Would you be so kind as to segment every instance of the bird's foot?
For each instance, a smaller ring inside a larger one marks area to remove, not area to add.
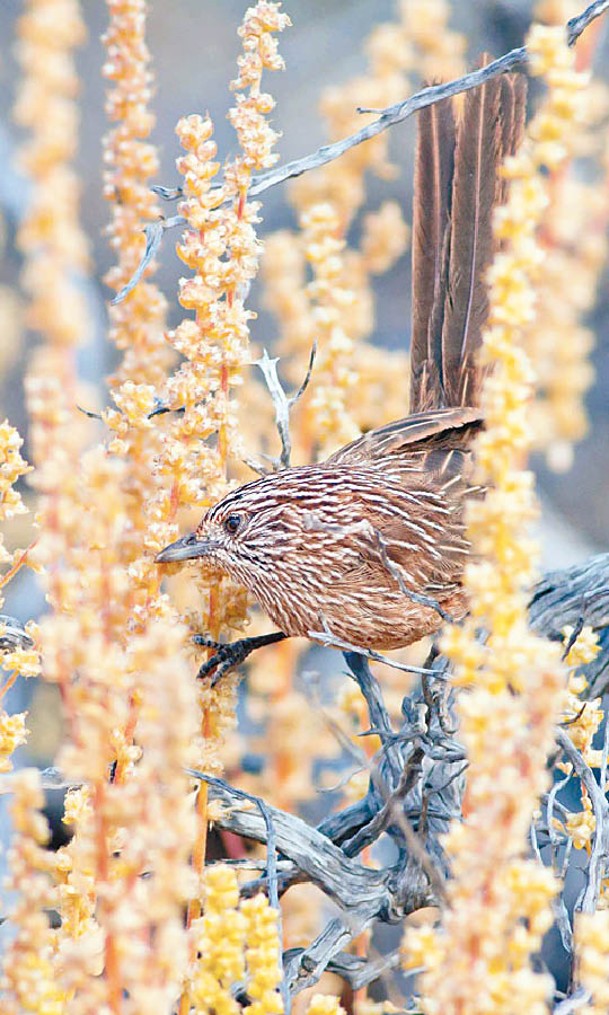
[[[196,644],[214,650],[214,655],[203,664],[198,671],[197,678],[202,679],[213,673],[211,684],[213,688],[225,674],[245,661],[251,653],[259,648],[276,643],[289,637],[282,632],[274,632],[269,634],[243,638],[231,643],[221,643],[201,635],[195,635],[193,639]]]

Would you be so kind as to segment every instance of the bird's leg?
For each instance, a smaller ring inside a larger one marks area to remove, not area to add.
[[[204,647],[214,649],[214,655],[201,666],[197,675],[200,680],[206,677],[215,670],[211,683],[212,687],[229,671],[246,660],[251,653],[259,648],[285,640],[289,636],[279,631],[268,634],[243,638],[231,643],[221,643],[201,635],[194,635],[193,639],[196,644]]]

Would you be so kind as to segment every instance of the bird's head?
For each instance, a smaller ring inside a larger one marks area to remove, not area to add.
[[[216,505],[207,512],[196,529],[165,547],[156,557],[157,563],[179,563],[197,559],[207,569],[231,573],[232,565],[242,554],[246,537],[246,531],[250,519],[243,507],[238,508],[223,501]]]
[[[248,484],[230,493],[220,502],[208,510],[195,530],[167,546],[156,557],[157,563],[179,563],[194,560],[199,561],[206,570],[225,573],[250,589],[265,572],[271,569],[277,555],[285,544],[286,527],[280,511],[272,476]]]

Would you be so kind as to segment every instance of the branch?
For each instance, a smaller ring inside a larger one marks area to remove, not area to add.
[[[386,955],[371,961],[359,956],[344,952],[340,952],[328,963],[326,970],[341,976],[355,991],[382,977],[385,972],[400,967],[401,957],[400,949]],[[292,952],[302,952],[304,949],[293,949]]]
[[[248,194],[256,197],[271,187],[335,160],[352,148],[376,136],[395,124],[402,122],[418,111],[443,100],[479,86],[495,77],[511,72],[525,66],[528,60],[527,48],[523,46],[512,50],[483,67],[451,81],[426,88],[405,100],[383,109],[378,118],[351,135],[332,144],[322,146],[317,151],[253,178]],[[582,14],[570,20],[566,27],[568,45],[572,47],[585,29],[609,8],[609,0],[598,0],[586,8]]]
[[[343,909],[350,914],[356,914],[366,921],[378,915],[389,903],[385,873],[365,868],[351,861],[328,838],[299,818],[269,805],[265,805],[275,830],[277,848]],[[211,800],[218,801],[227,808],[227,813],[216,820],[218,826],[259,842],[267,842],[267,827],[261,812],[250,809],[252,797],[244,801],[244,795],[223,781],[196,770],[189,770],[190,775],[207,783]]]
[[[284,961],[284,977],[292,995],[316,984],[333,960],[365,929],[369,922],[360,918],[350,921],[349,928],[338,918],[333,918],[314,941],[305,950],[295,949],[288,952]]]
[[[21,621],[16,618],[6,615],[0,614],[0,653],[8,652],[12,652],[17,649],[30,649],[34,647],[34,641],[27,633]]]
[[[169,229],[186,224],[186,219],[180,214],[167,219],[163,218],[145,226],[146,244],[143,256],[133,276],[123,288],[118,291],[111,301],[111,305],[116,305],[123,301],[139,282],[148,266],[154,259],[160,247],[164,233]]]
[[[549,572],[536,584],[529,606],[529,619],[532,628],[549,638],[562,641],[562,632],[565,626],[570,625],[576,628],[582,624],[591,626],[599,635],[601,650],[595,660],[582,669],[590,685],[585,694],[590,699],[604,694],[609,676],[609,554],[604,552],[566,570]]]
[[[325,647],[329,647],[339,649],[343,652],[359,654],[370,660],[382,663],[396,670],[421,676],[440,676],[433,671],[425,668],[399,662],[375,650],[366,650],[356,645],[339,638],[332,633],[324,617],[320,614],[324,629],[323,631],[307,631],[307,637],[314,641],[318,642]]]
[[[275,422],[279,435],[282,449],[279,459],[271,459],[273,471],[290,467],[291,451],[291,440],[289,423],[290,411],[306,390],[310,381],[318,345],[314,342],[311,351],[307,371],[304,379],[296,393],[291,396],[287,396],[279,379],[277,371],[278,358],[270,358],[265,348],[261,358],[254,363],[262,372],[274,406],[275,414]],[[266,474],[259,468],[255,469],[259,472]]]
[[[590,913],[596,910],[600,893],[601,881],[606,875],[606,862],[609,857],[609,804],[591,769],[584,759],[581,753],[575,746],[565,730],[557,729],[557,741],[588,793],[595,818],[595,829],[593,835],[593,842],[588,867],[586,872],[587,884],[576,904],[577,911]]]
[[[573,46],[579,37],[583,32],[594,20],[605,12],[609,7],[609,0],[596,0],[586,8],[582,14],[575,16],[568,21],[566,26],[567,34],[567,40],[569,47]]]
[[[572,1015],[586,1008],[591,999],[590,991],[580,987],[573,993],[564,998],[553,1010],[553,1015]]]
[[[382,110],[378,118],[351,135],[336,142],[322,146],[314,152],[253,177],[248,190],[248,197],[258,196],[272,187],[336,160],[352,148],[380,134],[393,125],[403,122],[416,112],[445,99],[475,88],[491,79],[525,66],[528,59],[527,49],[523,46],[512,50],[485,66],[452,81],[423,89],[407,99]],[[185,224],[186,220],[180,215],[146,226],[147,244],[144,258],[130,282],[111,300],[113,304],[121,302],[137,283],[158,250],[164,231],[175,226]],[[566,25],[567,43],[572,47],[585,29],[609,8],[609,0],[596,0],[579,15],[571,19]],[[156,194],[167,200],[174,200],[182,196],[181,188],[156,187],[152,188]]]

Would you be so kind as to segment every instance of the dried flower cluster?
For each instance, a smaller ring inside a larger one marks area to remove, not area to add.
[[[47,1011],[61,1010],[53,1007],[60,999],[60,992],[54,982],[50,958],[51,934],[44,908],[49,905],[50,885],[47,872],[51,858],[44,848],[48,835],[46,823],[39,812],[43,799],[37,773],[23,770],[1,788],[12,793],[10,812],[13,829],[13,840],[7,859],[11,870],[5,888],[13,893],[11,906],[6,915],[15,929],[15,933],[3,957],[0,978],[0,991],[13,1007],[5,1008],[6,1012],[25,1010],[33,997],[40,1006],[47,1005]],[[0,772],[4,775],[12,770],[11,754],[27,741],[26,713],[9,713],[4,707],[4,697],[20,675],[25,677],[38,675],[40,667],[38,653],[33,649],[17,647],[2,654],[2,668],[10,673],[0,688]],[[0,524],[26,511],[20,493],[13,487],[19,478],[31,470],[20,454],[22,441],[17,431],[5,421],[0,426]],[[26,553],[19,551],[9,552],[0,531],[0,559],[7,569],[0,579],[0,609],[4,603],[4,590],[26,559]],[[31,624],[30,633],[35,634]]]
[[[439,932],[410,930],[405,939],[406,964],[427,966],[422,981],[426,1012],[437,1013],[544,1012],[552,985],[548,975],[534,973],[529,961],[552,922],[550,903],[557,887],[550,871],[525,858],[528,824],[546,780],[545,764],[562,701],[563,673],[556,647],[539,639],[527,629],[527,590],[533,577],[538,551],[527,530],[536,513],[532,475],[521,468],[530,443],[527,407],[535,381],[522,338],[535,314],[534,284],[542,254],[534,236],[548,202],[547,170],[555,171],[567,157],[572,126],[576,122],[583,79],[573,68],[573,55],[566,47],[563,30],[534,26],[528,35],[532,73],[544,76],[548,92],[529,129],[528,143],[504,168],[512,183],[508,203],[496,212],[495,231],[503,245],[490,270],[490,319],[483,343],[483,358],[495,368],[485,383],[481,400],[487,426],[477,441],[477,480],[490,488],[484,501],[473,503],[468,514],[469,535],[481,559],[469,565],[465,579],[471,596],[471,616],[462,627],[448,629],[443,645],[455,663],[455,683],[463,689],[459,698],[460,736],[467,748],[469,761],[463,823],[452,827],[446,843],[454,878],[448,889],[450,902]],[[488,640],[481,645],[475,634],[480,627],[488,631]]]
[[[48,839],[48,827],[40,811],[44,801],[39,774],[32,770],[24,770],[11,777],[12,798],[10,812],[13,830],[13,838],[7,857],[10,871],[6,887],[14,893],[14,901],[7,914],[15,933],[4,953],[0,989],[5,1015],[20,1015],[24,1012],[48,1013],[48,1015],[64,1015],[66,995],[57,978],[54,957],[55,936],[50,927],[46,910],[53,905],[53,896],[49,874],[54,857],[44,848]]]
[[[280,1015],[283,1011],[283,1003],[278,989],[281,978],[280,953],[281,946],[278,934],[277,914],[270,906],[265,896],[261,895],[240,902],[236,874],[227,867],[220,866],[207,871],[205,879],[205,914],[193,923],[192,929],[200,959],[196,964],[192,980],[191,1001],[196,1015],[208,1015],[213,1012],[223,1012],[227,1015],[236,1015],[243,1010],[249,1015]],[[243,983],[252,1002],[244,1008],[235,999],[233,989],[234,983]]]
[[[104,140],[104,195],[110,204],[112,220],[107,232],[118,261],[106,275],[106,283],[117,291],[133,277],[146,245],[141,224],[158,219],[159,209],[150,185],[158,170],[157,149],[148,140],[154,125],[154,117],[149,108],[152,89],[150,58],[145,39],[147,5],[145,0],[108,0],[110,23],[103,39],[106,51],[103,73],[109,83],[106,105],[107,119],[114,125]],[[110,338],[125,355],[114,384],[114,397],[128,423],[135,426],[154,406],[150,385],[158,386],[164,381],[170,354],[163,335],[165,301],[157,287],[143,280],[120,304],[110,307]]]
[[[33,649],[15,646],[12,651],[4,651],[1,658],[3,670],[11,672],[0,688],[0,773],[10,772],[12,768],[11,756],[15,750],[27,741],[26,713],[8,713],[2,704],[4,697],[20,674],[26,677],[37,675],[40,667],[38,653]],[[31,471],[19,452],[23,443],[17,431],[5,421],[0,426],[0,525],[27,510],[18,491],[13,488],[20,477]],[[4,589],[25,561],[28,552],[18,551],[9,552],[5,545],[3,534],[0,530],[0,563],[6,566],[6,571],[0,578],[0,611],[4,604]],[[0,636],[3,632],[5,625],[0,624]]]
[[[215,742],[232,709],[230,694],[204,719],[205,745],[197,734],[195,690],[182,650],[187,634],[160,588],[151,553],[174,535],[177,508],[215,498],[220,487],[207,487],[212,459],[193,483],[200,455],[183,468],[185,455],[201,446],[201,436],[221,430],[221,472],[227,465],[226,405],[206,420],[196,373],[213,397],[216,382],[205,374],[210,363],[230,380],[244,357],[247,316],[239,289],[256,267],[257,249],[251,221],[256,211],[240,200],[252,166],[269,163],[269,136],[255,107],[269,107],[256,85],[256,68],[277,66],[278,58],[263,26],[286,21],[274,5],[262,3],[248,13],[239,87],[248,79],[250,92],[234,119],[246,154],[227,174],[227,191],[234,195],[233,214],[217,213],[214,230],[226,243],[206,265],[223,271],[224,254],[230,250],[232,279],[215,280],[207,306],[218,330],[197,314],[196,370],[182,370],[166,386],[165,399],[187,409],[178,426],[154,429],[150,416],[157,403],[156,389],[166,376],[168,349],[162,337],[163,300],[155,288],[145,284],[113,312],[112,335],[125,355],[112,389],[117,408],[103,414],[113,436],[108,448],[97,446],[79,457],[84,437],[68,435],[77,402],[72,341],[78,334],[78,316],[74,313],[74,332],[62,336],[55,379],[30,381],[30,407],[36,426],[33,431],[38,486],[45,493],[40,516],[44,531],[36,556],[47,568],[52,614],[40,625],[46,678],[60,684],[70,739],[57,760],[69,779],[84,780],[85,787],[68,795],[65,814],[75,836],[48,866],[54,877],[47,886],[62,927],[43,947],[40,937],[31,940],[52,967],[58,989],[74,999],[75,1010],[166,1010],[182,989],[181,977],[195,942],[181,915],[186,899],[199,899],[205,836],[188,800],[185,765],[217,766]],[[140,257],[139,222],[155,212],[148,193],[149,178],[156,166],[155,150],[145,141],[153,122],[147,107],[151,83],[144,37],[146,4],[111,2],[105,73],[112,83],[107,112],[116,125],[106,141],[106,193],[113,203],[112,242],[120,260],[108,279],[117,288],[129,278]],[[45,254],[55,273],[69,274],[70,263],[43,237]],[[56,322],[56,315],[45,307],[34,323]],[[24,968],[12,960],[16,986]],[[193,844],[201,862],[188,866]],[[182,290],[185,303],[191,288],[185,280]],[[48,335],[52,354],[59,339]],[[46,54],[37,53],[40,63],[47,69]],[[44,178],[39,185],[45,196],[49,185]],[[65,48],[71,42],[66,18]],[[67,142],[58,157],[72,152]],[[34,870],[38,855],[30,850]]]
[[[593,331],[583,323],[594,304],[599,277],[607,256],[606,226],[609,219],[607,188],[598,177],[606,178],[609,149],[604,126],[609,108],[609,92],[599,80],[588,88],[585,106],[569,140],[569,162],[564,162],[551,175],[548,207],[540,239],[545,255],[536,279],[537,313],[530,327],[527,345],[537,377],[536,397],[531,409],[531,424],[534,435],[534,447],[544,450],[549,466],[560,472],[570,468],[573,460],[573,445],[586,434],[588,426],[584,397],[595,376],[589,360],[594,341]],[[536,5],[537,18],[552,25],[561,26],[578,12],[578,6],[570,0],[544,0]],[[581,71],[590,66],[598,33],[594,26],[577,47],[576,68]]]
[[[590,995],[590,1001],[579,1008],[584,1015],[602,1015],[609,1010],[609,983],[607,975],[607,957],[609,953],[609,909],[603,909],[592,913],[578,913],[575,919],[574,942],[578,958],[576,971],[577,981]]]
[[[174,496],[178,504],[208,506],[226,492],[229,455],[239,455],[239,433],[232,389],[241,382],[241,370],[248,359],[249,321],[254,315],[246,307],[247,292],[258,265],[260,246],[255,230],[260,204],[245,199],[252,171],[269,167],[277,159],[272,150],[278,136],[265,120],[275,104],[271,96],[260,89],[263,71],[283,69],[275,35],[291,23],[278,4],[262,1],[248,10],[239,31],[243,47],[238,76],[232,84],[237,99],[228,116],[236,132],[242,154],[225,166],[222,185],[211,189],[219,167],[211,120],[194,115],[181,119],[176,130],[185,153],[177,162],[184,179],[184,198],[179,207],[189,226],[177,248],[180,258],[194,273],[180,281],[179,299],[182,306],[195,312],[195,318],[184,319],[169,339],[185,361],[167,384],[167,404],[185,411],[170,424],[163,455],[174,477]],[[243,629],[246,617],[245,593],[230,583],[202,577],[198,585],[203,596],[203,627],[216,639],[220,632]],[[211,747],[234,720],[233,681],[227,680],[215,692],[208,688],[201,692],[202,732],[207,747],[199,760],[200,768],[217,771],[218,762]],[[194,855],[195,870],[202,873],[206,836],[206,790],[201,786],[197,803],[199,822],[198,845]],[[189,909],[189,921],[197,917],[201,908],[195,899]],[[217,448],[212,450],[202,440],[217,433]],[[182,1008],[187,1008],[188,988],[182,996]]]
[[[282,230],[266,237],[262,266],[266,303],[278,321],[280,335],[276,346],[288,377],[295,386],[301,383],[314,341],[318,348],[311,389],[293,410],[291,432],[295,461],[306,462],[322,457],[360,432],[406,414],[406,395],[407,357],[399,346],[395,351],[378,348],[367,341],[374,330],[375,316],[372,276],[388,271],[401,258],[409,243],[409,230],[398,202],[388,200],[361,217],[359,247],[350,244],[347,237],[365,202],[368,172],[386,179],[396,174],[388,159],[388,137],[383,135],[348,152],[339,161],[300,178],[291,188],[291,196],[299,221],[299,232]],[[326,121],[330,141],[361,128],[362,116],[354,111],[359,106],[382,107],[405,97],[410,79],[461,71],[465,39],[446,29],[451,8],[442,0],[417,5],[414,15],[408,2],[399,5],[396,21],[376,26],[365,44],[367,63],[365,74],[323,91],[319,111]],[[335,754],[336,743],[320,723],[319,710],[309,708],[308,736],[302,736],[303,697],[291,687],[302,645],[291,640],[270,656],[264,652],[250,664],[249,692],[265,694],[271,707],[266,740],[268,759],[265,774],[255,789],[283,807],[311,795],[314,760]],[[283,903],[285,940],[292,944],[303,927],[302,908],[292,890]],[[252,416],[265,420],[254,384],[244,390],[250,437]],[[356,777],[349,785],[349,792],[358,796],[364,778]],[[309,911],[309,925],[316,917]]]
[[[75,345],[87,333],[81,329],[86,316],[82,294],[71,276],[87,265],[86,243],[78,225],[77,211],[79,183],[70,163],[75,151],[78,116],[75,100],[79,84],[70,52],[84,40],[84,30],[76,0],[29,0],[20,22],[17,54],[24,76],[14,111],[15,120],[30,132],[28,143],[21,150],[21,166],[37,182],[26,218],[20,228],[18,242],[28,259],[23,274],[23,284],[30,297],[28,322],[32,329],[48,332],[57,347]],[[48,362],[50,374],[55,363]]]
[[[58,759],[68,778],[85,782],[86,788],[69,795],[65,814],[75,836],[54,858],[53,902],[62,919],[51,954],[57,985],[83,1010],[122,1010],[122,992],[127,989],[133,1011],[168,1004],[177,993],[181,954],[187,953],[181,912],[189,891],[188,861],[194,832],[182,767],[192,761],[192,745],[195,735],[194,696],[187,667],[178,657],[186,633],[175,623],[125,639],[139,590],[126,569],[133,554],[138,465],[143,471],[137,441],[94,448],[81,455],[82,438],[74,424],[76,405],[74,351],[66,342],[60,349],[52,328],[46,336],[59,367],[57,374],[29,380],[29,396],[33,427],[37,487],[45,493],[40,514],[43,531],[35,556],[45,565],[52,613],[40,624],[45,678],[60,685],[70,740]],[[129,50],[134,31],[142,27],[134,9],[115,4],[108,41],[116,86],[110,115],[124,115],[129,125],[109,147],[113,194],[121,198],[121,213],[115,217],[114,243],[120,251],[143,208],[130,172],[146,164],[133,138],[146,126],[145,91],[137,95],[137,82],[146,81],[141,49]],[[127,332],[143,344],[150,333],[140,310],[115,322],[114,336]],[[123,272],[131,271],[138,253],[131,248],[122,263]],[[170,706],[177,722],[167,731],[161,721]],[[51,249],[56,268],[70,275],[58,252]],[[139,712],[138,747],[133,745],[133,728]],[[131,459],[116,456],[122,450],[132,451]],[[166,868],[172,869],[171,880],[161,876]],[[153,875],[148,881],[141,879],[146,868]]]
[[[165,301],[146,268],[145,277],[110,313],[110,337],[123,356],[109,384],[113,406],[100,414],[109,438],[91,448],[93,427],[75,407],[92,401],[79,393],[75,351],[89,327],[77,279],[87,260],[77,212],[78,184],[70,165],[76,146],[76,78],[71,50],[84,38],[77,0],[27,0],[18,53],[24,73],[15,115],[30,132],[22,160],[33,181],[33,203],[20,232],[32,326],[45,341],[34,357],[27,387],[41,535],[32,560],[43,568],[50,611],[34,635],[42,652],[44,677],[60,689],[67,737],[57,762],[69,782],[64,818],[72,840],[55,854],[48,852],[40,778],[30,770],[8,776],[14,834],[8,857],[11,931],[0,980],[3,1012],[48,1015],[159,1012],[282,1015],[281,950],[310,942],[323,912],[314,888],[297,885],[282,902],[282,919],[262,894],[241,901],[234,869],[205,865],[208,825],[219,812],[208,805],[206,786],[185,776],[188,766],[216,774],[239,758],[219,749],[235,723],[235,679],[197,688],[189,645],[194,628],[224,638],[247,624],[245,594],[227,581],[171,577],[168,596],[154,554],[231,486],[242,454],[239,411],[253,417],[248,441],[269,439],[269,407],[254,384],[236,398],[250,354],[248,292],[260,260],[259,203],[246,199],[251,176],[276,162],[272,96],[262,90],[264,72],[283,68],[276,36],[290,24],[279,3],[260,0],[245,13],[230,121],[236,131],[239,153],[221,167],[209,116],[187,115],[178,122],[183,198],[178,208],[188,221],[177,252],[191,274],[180,280],[180,301],[187,315],[173,332],[164,334]],[[525,151],[506,168],[513,181],[512,200],[496,219],[503,250],[492,268],[492,317],[484,352],[497,368],[484,393],[488,428],[479,445],[480,480],[492,488],[485,502],[473,506],[468,524],[480,558],[468,573],[473,620],[445,637],[456,665],[462,735],[470,757],[464,821],[446,841],[455,876],[442,928],[408,931],[406,963],[428,968],[422,980],[427,1012],[544,1012],[549,978],[532,973],[530,959],[551,919],[552,875],[523,858],[526,827],[541,788],[553,722],[560,716],[587,764],[599,765],[593,738],[603,718],[599,700],[581,707],[582,678],[577,670],[596,651],[588,631],[571,648],[564,677],[556,651],[530,636],[523,609],[536,554],[525,528],[535,513],[531,479],[521,468],[530,433],[525,414],[533,385],[523,334],[541,375],[548,433],[569,442],[582,432],[581,394],[589,378],[580,316],[589,306],[605,244],[587,227],[607,214],[606,198],[564,176],[565,159],[591,136],[575,131],[578,78],[559,34],[536,28],[528,41],[549,87]],[[313,339],[320,343],[312,388],[293,416],[295,454],[308,461],[368,428],[405,413],[405,357],[368,344],[375,321],[371,277],[392,268],[408,244],[408,228],[395,201],[361,216],[367,173],[391,177],[386,133],[293,187],[301,232],[269,237],[265,257],[267,300],[279,319],[288,376],[300,384]],[[143,253],[141,226],[159,214],[149,186],[158,166],[150,104],[153,80],[146,40],[147,0],[107,0],[106,59],[108,134],[104,141],[105,191],[111,210],[109,233],[116,261],[105,280],[117,291],[129,280]],[[361,126],[357,105],[384,106],[405,96],[409,79],[454,76],[463,70],[464,39],[449,29],[447,0],[403,0],[395,23],[377,26],[368,43],[369,73],[325,94],[322,105],[333,139]],[[264,703],[263,774],[240,773],[241,783],[289,810],[314,793],[314,761],[337,751],[320,709],[305,719],[306,696],[291,689],[300,646],[289,641],[255,660],[250,685]],[[590,993],[592,1015],[606,1008],[607,912],[579,915],[575,929],[579,981]],[[13,485],[26,471],[17,434],[7,423],[0,426],[0,522],[23,509]],[[556,832],[576,848],[591,851],[597,826],[591,803],[583,789],[581,809],[556,819]],[[26,739],[26,717],[0,711],[0,771],[9,772],[11,752]],[[337,710],[354,741],[366,721],[363,697],[349,685]],[[9,674],[0,699],[17,677],[38,672],[38,652],[20,649],[2,657]],[[336,996],[317,995],[297,1001],[296,1015],[345,1015]],[[544,373],[548,331],[565,325],[574,339]],[[1,590],[27,557],[22,551],[7,555],[0,536]],[[574,298],[556,316],[558,279],[566,272],[576,281]],[[383,1010],[361,988],[353,998],[355,1015],[376,1015]],[[550,202],[553,233],[540,235],[548,254],[542,263],[535,230]],[[576,203],[586,218],[576,242],[567,239],[574,222],[560,208]],[[345,790],[352,801],[366,791],[366,765]],[[379,742],[370,736],[355,743],[371,758]],[[358,955],[370,951],[366,931],[353,944]],[[228,837],[223,846],[236,858],[246,851]],[[399,709],[404,689],[400,675],[391,691]],[[481,625],[491,632],[485,646],[474,639]],[[534,317],[533,280],[544,304]],[[361,234],[358,249],[349,246],[351,225]],[[590,122],[605,115],[601,96]],[[253,699],[250,714],[258,722],[261,702]]]
[[[374,308],[370,277],[389,270],[408,247],[409,231],[397,202],[388,200],[362,218],[360,250],[347,246],[347,231],[365,199],[365,172],[384,172],[387,165],[387,139],[383,136],[350,152],[339,162],[300,179],[293,189],[293,202],[300,217],[301,233],[279,231],[266,238],[263,265],[266,302],[278,320],[281,335],[276,347],[285,359],[287,375],[294,384],[301,383],[313,342],[319,343],[312,390],[296,407],[292,420],[292,439],[296,459],[306,462],[351,438],[359,428],[368,429],[405,414],[406,355],[401,351],[381,350],[366,341],[374,329]],[[415,18],[408,3],[400,5],[398,21],[375,27],[367,43],[368,65],[365,76],[356,77],[344,86],[325,90],[320,109],[327,120],[330,140],[361,127],[361,117],[352,111],[359,105],[381,106],[402,99],[408,88],[407,71],[414,77],[439,74],[449,52],[455,69],[465,48],[465,40],[446,29],[450,8],[443,0],[419,7]],[[283,697],[290,698],[289,688],[299,647],[289,643],[273,653],[273,673],[270,679],[268,655],[252,662],[252,687],[273,693],[274,708],[277,712],[277,688],[284,688]],[[286,722],[286,734],[271,738],[282,753],[294,742],[291,731],[302,707],[297,696],[281,705]],[[248,385],[243,394],[251,430],[251,418],[265,419],[256,385]],[[304,773],[300,745],[289,768]],[[307,285],[307,269],[310,264],[313,278]]]

